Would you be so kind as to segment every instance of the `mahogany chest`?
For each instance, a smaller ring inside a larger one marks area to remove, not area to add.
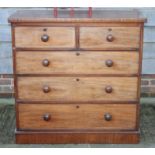
[[[142,58],[143,36],[143,26],[146,19],[139,17],[138,11],[94,11],[92,17],[88,17],[87,11],[76,11],[74,17],[70,17],[68,11],[60,11],[58,17],[54,17],[52,11],[37,10],[31,11],[18,11],[9,18],[12,28],[12,43],[14,71],[15,87],[16,109],[16,143],[138,143],[140,135],[139,128],[139,108]]]

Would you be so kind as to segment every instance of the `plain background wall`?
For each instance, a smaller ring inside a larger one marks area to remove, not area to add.
[[[9,16],[17,10],[26,9],[33,9],[46,10],[44,9],[52,10],[52,8],[0,8],[0,74],[12,74],[12,59],[11,40],[11,30],[10,25],[7,20]],[[141,16],[145,17],[149,20],[147,21],[149,22],[145,23],[144,34],[144,45],[143,62],[143,66],[142,73],[145,74],[155,74],[155,8],[134,8],[135,9],[139,10]],[[133,8],[101,8],[104,9],[124,10],[132,10]],[[83,8],[77,8],[80,9],[85,9]],[[96,9],[98,8],[94,8],[92,9]]]

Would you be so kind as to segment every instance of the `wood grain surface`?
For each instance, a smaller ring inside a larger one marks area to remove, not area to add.
[[[25,52],[20,52],[20,51],[16,53],[16,68],[17,74],[136,74],[138,73],[138,69],[139,59],[138,60],[139,53],[137,52],[122,51],[120,52],[100,52],[96,51],[92,52],[87,51],[85,52],[77,52],[75,51],[71,52],[65,51],[67,52],[61,52],[57,51],[53,52],[49,52],[45,51],[41,52],[40,51],[36,52],[31,51]],[[113,66],[109,67],[107,67],[106,62],[108,60],[112,60],[113,62]],[[44,66],[42,63],[46,58],[49,62],[49,66]]]
[[[95,49],[99,50],[100,49],[126,49],[135,48],[139,48],[140,32],[140,27],[81,27],[80,30],[80,48]],[[107,38],[108,35],[112,35],[114,39],[112,42],[108,42],[106,38]]]
[[[55,101],[125,101],[123,100],[128,101],[128,100],[133,101],[137,100],[137,82],[138,78],[136,77],[18,77],[18,82],[17,86],[18,92],[18,99],[24,100],[28,100]],[[111,93],[107,93],[104,89],[108,86],[111,86],[113,90]],[[47,87],[51,90],[47,93],[46,94],[43,90],[44,87]]]
[[[146,19],[140,17],[138,12],[134,10],[130,11],[94,11],[90,19],[86,11],[77,11],[71,19],[68,10],[59,12],[59,16],[55,18],[52,11],[48,10],[44,11],[32,10],[34,11],[20,11],[11,16],[9,20],[12,26],[12,33],[14,64],[15,90],[16,100],[16,142],[19,143],[137,143],[139,140],[139,100],[142,52],[142,33],[143,25]],[[107,59],[113,65],[109,67],[107,65]]]
[[[129,129],[127,130],[135,129],[136,123],[136,105],[134,104],[101,104],[64,104],[60,105],[56,104],[20,104],[18,105],[19,115],[19,129],[65,129],[109,129],[107,130],[114,129]],[[103,116],[107,113],[111,114],[112,118],[110,121],[106,121]],[[42,118],[46,114],[50,115],[50,120],[46,121]]]
[[[16,23],[29,22],[33,23],[38,22],[45,23],[43,22],[53,23],[57,23],[78,22],[88,22],[86,23],[93,22],[101,22],[124,23],[141,23],[146,22],[146,19],[140,16],[139,12],[138,11],[134,9],[129,11],[121,10],[93,10],[93,13],[91,19],[88,15],[88,14],[87,10],[76,10],[74,16],[71,18],[68,10],[59,10],[58,15],[55,19],[52,8],[51,10],[20,10],[16,12],[11,16],[9,18],[9,22]]]
[[[40,132],[30,131],[16,131],[16,143],[21,144],[69,144],[67,143],[74,144],[84,143],[89,144],[93,143],[102,144],[106,143],[107,144],[132,144],[139,143],[140,139],[140,131],[133,131],[113,132],[115,131],[91,132],[86,131],[81,132],[77,132],[69,131],[71,132],[66,131],[62,132],[50,132],[44,131]]]
[[[16,27],[15,30],[15,46],[18,47],[23,47],[40,48],[61,48],[71,48],[75,47],[75,28],[73,27]],[[43,42],[41,39],[41,37],[45,34],[49,36],[49,40],[47,42]]]

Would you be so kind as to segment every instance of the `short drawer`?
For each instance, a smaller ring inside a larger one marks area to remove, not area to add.
[[[138,27],[81,27],[80,30],[80,48],[93,49],[98,49],[96,50],[103,49],[109,49],[113,50],[122,49],[135,49],[139,48],[140,34],[140,28]]]
[[[18,104],[18,119],[19,129],[50,129],[85,129],[100,129],[115,130],[119,129],[130,130],[134,130],[136,127],[136,119],[137,105],[133,104]]]
[[[16,27],[15,30],[15,45],[16,47],[29,48],[74,48],[75,46],[75,28],[73,27]]]
[[[18,98],[22,100],[43,101],[129,101],[133,101],[137,100],[137,90],[138,78],[136,77],[18,77],[17,81],[18,97]]]
[[[126,51],[120,52],[88,52],[90,51],[82,52],[66,52],[68,51],[60,52],[46,52],[48,51],[39,52],[41,51],[35,52],[30,51],[26,52],[20,52],[20,51],[16,53],[16,68],[17,74],[136,74],[138,73],[139,59],[139,53],[137,52],[130,52]]]

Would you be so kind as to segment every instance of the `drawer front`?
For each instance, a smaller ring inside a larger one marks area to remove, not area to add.
[[[32,100],[59,101],[124,101],[128,100],[135,101],[137,98],[137,90],[138,78],[136,77],[18,77],[17,88],[18,86],[18,98],[22,100]]]
[[[73,27],[45,27],[47,28],[41,27],[16,27],[15,30],[15,45],[16,47],[35,48],[74,48],[75,46],[75,28]]]
[[[135,129],[136,125],[136,111],[137,109],[135,104],[80,104],[76,105],[74,104],[20,104],[18,105],[19,117],[19,128],[22,129],[64,129],[62,128],[69,129],[109,129]]]
[[[80,30],[80,46],[81,48],[92,49],[124,49],[139,48],[140,32],[140,28],[138,27],[110,27],[112,28],[106,27],[81,27]]]
[[[122,52],[77,52],[79,53],[73,52],[45,52],[47,51],[39,52],[32,52],[28,51],[30,52],[17,52],[16,55],[16,70],[18,74],[134,74],[138,73],[139,52],[127,52],[126,51]]]

